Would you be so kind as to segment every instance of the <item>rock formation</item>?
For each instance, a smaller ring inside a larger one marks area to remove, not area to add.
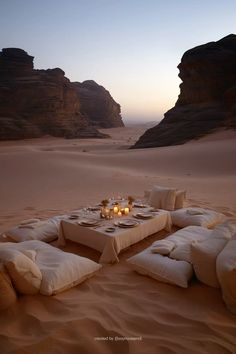
[[[46,134],[71,138],[104,137],[108,136],[99,132],[90,121],[89,114],[83,114],[81,111],[81,105],[76,86],[67,79],[64,72],[59,68],[44,70],[34,70],[33,65],[33,57],[28,55],[24,50],[16,48],[5,48],[0,53],[0,140],[29,138],[38,137]],[[109,126],[109,117],[107,117],[107,127],[111,127],[115,126],[113,117],[111,118]],[[96,127],[102,127],[105,125],[97,123]],[[122,122],[120,115],[119,120]],[[110,98],[113,104],[113,99]]]
[[[76,88],[80,103],[80,110],[83,115],[87,117],[92,125],[97,128],[121,127],[124,126],[120,113],[120,105],[116,103],[109,93],[104,87],[99,85],[92,80],[88,80],[81,83],[77,82],[73,83]]]
[[[140,138],[133,147],[135,148],[154,147],[182,144],[192,139],[197,138],[210,132],[219,127],[223,127],[236,129],[236,35],[232,34],[216,42],[212,42],[198,46],[186,52],[183,56],[181,62],[178,67],[180,72],[179,75],[182,81],[180,85],[180,94],[174,107],[164,114],[164,119],[156,126],[146,131]]]

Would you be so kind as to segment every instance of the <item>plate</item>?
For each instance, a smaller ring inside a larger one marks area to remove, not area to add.
[[[132,219],[124,219],[126,220],[116,221],[114,224],[119,227],[124,228],[128,228],[135,227],[140,224],[139,223],[139,222]]]
[[[148,206],[148,205],[141,203],[135,203],[134,202],[133,207],[138,208],[147,208]]]
[[[139,213],[133,214],[133,217],[140,219],[148,219],[153,218],[153,214],[146,212],[148,213]]]
[[[113,227],[109,227],[105,229],[105,232],[114,232],[115,230],[115,228]]]
[[[92,207],[88,207],[87,210],[90,211],[100,211],[101,207],[99,206],[94,206]]]
[[[71,220],[73,220],[78,219],[78,215],[70,215],[69,218]]]
[[[149,209],[149,212],[155,213],[156,212],[160,212],[161,210],[153,207]]]
[[[79,221],[78,220],[78,224],[82,226],[85,226],[90,227],[97,226],[100,222],[99,220],[93,219],[83,219]]]

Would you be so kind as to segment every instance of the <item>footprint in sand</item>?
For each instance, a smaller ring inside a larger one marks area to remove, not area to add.
[[[11,219],[15,217],[15,215],[7,215],[2,218],[4,219]]]
[[[31,206],[27,206],[29,207],[27,207],[23,209],[28,211],[29,210],[36,210],[36,208]]]
[[[41,151],[47,151],[45,152],[56,151],[52,148],[42,148]]]

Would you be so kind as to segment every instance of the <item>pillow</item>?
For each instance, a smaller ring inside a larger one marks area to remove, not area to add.
[[[227,221],[223,223],[216,226],[215,229],[212,230],[212,237],[218,238],[222,238],[230,240],[232,237],[236,232],[236,225],[233,224],[229,221]]]
[[[32,263],[31,259],[35,259],[36,265],[40,270],[42,277],[42,281],[40,285],[40,293],[44,295],[51,295],[56,294],[72,287],[80,283],[86,279],[94,275],[96,271],[100,269],[102,266],[86,258],[78,256],[77,255],[65,252],[59,249],[40,241],[33,240],[17,243],[5,243],[0,246],[0,252],[11,251],[17,251],[20,253]],[[28,257],[21,253],[24,252]]]
[[[34,224],[40,222],[40,219],[32,218],[33,219],[22,220],[24,221],[20,222],[20,225],[27,225]]]
[[[227,227],[230,233],[230,235],[232,239],[236,239],[236,225],[232,223],[232,222],[228,220],[228,221],[225,222],[221,225]]]
[[[191,258],[195,273],[198,279],[205,284],[214,287],[219,287],[219,283],[216,272],[216,261],[217,257],[222,250],[228,242],[231,236],[230,230],[227,225],[219,225],[216,229],[212,231],[211,237],[203,242],[198,242],[192,243],[191,248]]]
[[[175,247],[174,248],[169,255],[169,257],[178,260],[186,261],[191,263],[191,243],[194,241],[203,241],[207,239],[212,236],[212,231],[200,226],[188,226],[176,232],[168,237],[166,238],[169,240],[175,243]]]
[[[156,253],[164,255],[169,255],[170,251],[171,252],[175,245],[174,242],[169,241],[167,236],[167,238],[166,239],[160,240],[154,242],[151,247],[151,251],[152,253]]]
[[[17,296],[15,291],[12,285],[11,280],[9,276],[5,270],[3,264],[0,264],[0,311],[6,309],[15,303]]]
[[[22,250],[21,252],[35,263],[36,262],[36,258],[37,254],[35,250]]]
[[[16,242],[21,242],[29,240],[38,240],[46,242],[50,242],[54,240],[58,237],[59,229],[59,222],[53,219],[49,219],[49,220],[32,223],[25,224],[25,223],[21,224],[17,227],[15,227],[5,232],[5,235],[9,237]]]
[[[171,212],[172,223],[177,226],[182,228],[188,226],[192,225],[205,227],[208,228],[213,227],[218,224],[223,222],[227,218],[222,214],[218,212],[212,210],[200,208],[181,208],[183,209],[176,210]]]
[[[186,191],[184,190],[177,190],[176,192],[176,196],[174,209],[178,209],[183,208],[186,197]]]
[[[191,278],[193,273],[192,266],[188,263],[184,261],[177,261],[161,255],[159,254],[155,254],[151,252],[151,246],[142,252],[128,259],[127,262],[131,268],[141,274],[149,276],[159,281],[180,286],[180,287],[187,288],[188,282]]]
[[[19,293],[32,295],[38,293],[39,291],[42,279],[42,275],[39,269],[35,263],[30,260],[27,256],[20,252],[14,249],[11,250],[6,248],[1,247],[0,252],[0,260],[5,266],[10,276],[15,288]]]
[[[222,251],[218,256],[216,262],[216,271],[217,275],[220,285],[224,301],[227,307],[232,313],[236,314],[236,256],[236,240],[233,239],[229,241]]]
[[[176,192],[176,190],[172,188],[161,187],[159,186],[154,186],[150,194],[150,195],[148,203],[152,206],[156,208],[168,210],[174,210],[175,206]]]
[[[38,249],[37,256],[37,264],[41,271],[43,276],[41,285],[40,289],[40,293],[44,295],[53,295],[75,286],[80,283],[92,276],[101,268],[101,265],[87,258],[81,257],[77,255],[70,253],[65,252],[52,246],[45,244],[45,246],[42,250]]]

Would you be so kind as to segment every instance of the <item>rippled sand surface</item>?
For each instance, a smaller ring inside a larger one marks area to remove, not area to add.
[[[37,296],[20,296],[16,304],[6,311],[0,313],[0,353],[45,354],[67,353],[95,354],[122,353],[168,354],[172,353],[187,354],[203,353],[218,354],[236,353],[236,318],[226,309],[222,300],[220,290],[204,286],[194,279],[187,290],[161,283],[144,276],[138,275],[127,267],[126,259],[144,249],[157,239],[167,235],[164,231],[130,247],[120,255],[120,263],[115,265],[107,265],[92,278],[72,289],[53,297]],[[236,134],[232,132],[219,132],[205,138],[181,146],[141,150],[127,150],[128,146],[140,135],[144,126],[108,130],[113,138],[104,140],[67,140],[51,138],[45,138],[28,141],[0,143],[0,163],[2,167],[0,177],[1,198],[0,213],[0,232],[33,215],[42,218],[61,213],[86,205],[92,205],[105,197],[131,194],[138,197],[143,195],[143,191],[154,184],[158,184],[187,189],[188,205],[198,205],[215,209],[224,213],[236,222]],[[71,242],[64,249],[98,261],[100,255],[95,251]]]

